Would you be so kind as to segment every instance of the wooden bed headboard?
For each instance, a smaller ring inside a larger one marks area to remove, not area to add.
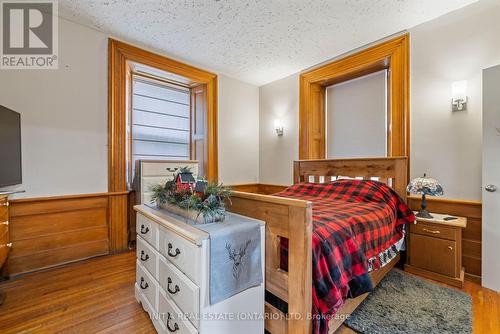
[[[367,179],[375,179],[389,185],[406,201],[407,194],[406,189],[408,183],[407,170],[407,157],[389,157],[387,158],[363,158],[341,159],[304,160],[294,161],[294,183],[309,182],[320,183],[330,181],[332,177],[340,177],[338,176]]]

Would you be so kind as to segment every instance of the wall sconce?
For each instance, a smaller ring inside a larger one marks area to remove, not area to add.
[[[274,121],[274,125],[277,136],[283,136],[284,128],[282,123],[281,120],[277,119]]]
[[[467,110],[467,99],[468,101],[467,92],[467,82],[468,81],[464,80],[463,81],[459,81],[453,82],[452,87],[452,110],[453,112],[458,111],[463,111]]]

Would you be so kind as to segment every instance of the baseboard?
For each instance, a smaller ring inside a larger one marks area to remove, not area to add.
[[[479,285],[482,285],[482,280],[481,276],[474,275],[467,273],[465,273],[465,280],[473,282]]]

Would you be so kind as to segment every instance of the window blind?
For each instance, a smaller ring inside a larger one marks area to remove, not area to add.
[[[134,74],[132,82],[132,103],[131,124],[132,148],[131,146],[132,168],[134,173],[136,159],[171,160],[188,160],[190,156],[190,92],[188,88],[169,84]]]

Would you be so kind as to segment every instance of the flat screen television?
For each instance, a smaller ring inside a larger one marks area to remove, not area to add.
[[[22,183],[21,141],[21,116],[20,114],[0,105],[0,187],[14,185]]]

